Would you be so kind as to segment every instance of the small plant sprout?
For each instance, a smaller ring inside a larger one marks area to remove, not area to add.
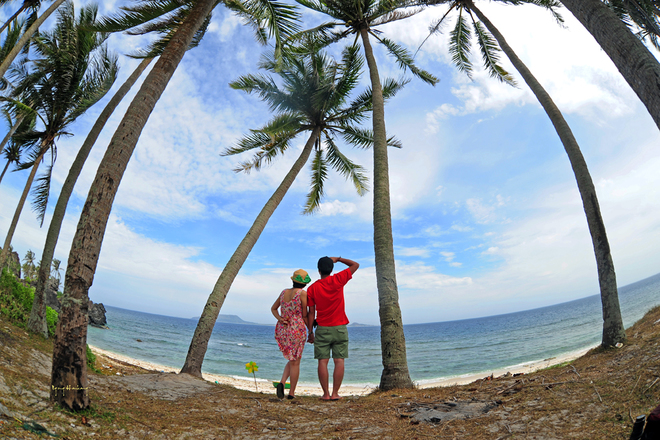
[[[257,381],[256,383],[256,376],[255,372],[258,371],[258,367],[256,363],[253,361],[250,362],[245,364],[245,367],[248,372],[253,374],[255,383],[255,388],[258,393]]]

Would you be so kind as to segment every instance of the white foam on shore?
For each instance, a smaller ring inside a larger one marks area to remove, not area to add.
[[[491,375],[498,377],[508,373],[515,374],[519,373],[528,374],[555,365],[576,359],[587,353],[594,346],[539,361],[529,362],[501,369],[486,372],[436,379],[415,381],[415,385],[419,388],[429,388],[468,384]],[[261,378],[251,379],[239,377],[203,373],[202,377],[209,382],[233,386],[238,389],[253,391],[269,394],[275,394],[275,389],[272,385],[272,381]],[[124,355],[104,350],[90,345],[93,352],[146,370],[171,373],[178,373],[179,369],[134,359]],[[378,387],[374,384],[367,384],[363,385],[341,385],[341,394],[347,396],[360,396],[368,394]],[[323,392],[319,384],[313,384],[299,383],[296,389],[296,395],[309,396],[321,396]]]

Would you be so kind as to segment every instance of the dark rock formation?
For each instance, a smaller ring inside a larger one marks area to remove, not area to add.
[[[19,254],[16,252],[10,252],[9,256],[8,257],[8,263],[6,267],[8,266],[9,268],[14,274],[18,279],[21,279],[21,267]],[[0,251],[2,250],[0,247]]]
[[[106,311],[102,303],[95,304],[90,299],[88,307],[88,311],[89,325],[101,328],[108,328],[105,314]]]
[[[45,301],[46,305],[54,310],[59,314],[61,311],[61,305],[59,300],[57,296],[57,287],[59,286],[59,282],[55,279],[51,278],[45,290]]]

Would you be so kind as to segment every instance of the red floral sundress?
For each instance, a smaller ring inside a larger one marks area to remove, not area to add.
[[[280,315],[289,321],[287,327],[278,321],[275,328],[275,338],[284,357],[288,360],[296,360],[301,358],[305,343],[307,339],[307,327],[302,317],[302,311],[300,295],[301,290],[297,291],[289,302],[284,302],[284,297],[285,289],[280,293]]]

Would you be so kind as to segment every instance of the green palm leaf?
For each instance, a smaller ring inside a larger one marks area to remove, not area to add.
[[[412,57],[406,49],[390,40],[386,38],[375,36],[388,50],[395,58],[400,68],[406,68],[409,70],[416,76],[425,82],[435,86],[440,80],[438,79],[430,73],[424,70],[419,68],[415,65]]]
[[[306,203],[303,212],[305,214],[311,214],[320,208],[320,202],[323,196],[323,186],[327,176],[327,164],[325,160],[323,152],[321,149],[317,149],[315,153],[311,168],[312,168],[310,191],[307,196]]]
[[[472,80],[472,64],[470,60],[470,42],[471,32],[464,20],[461,9],[454,28],[450,33],[449,53],[452,57],[452,60],[459,70],[459,71],[463,72]]]
[[[483,63],[491,77],[515,87],[516,83],[512,76],[503,68],[499,64],[499,57],[498,55],[499,47],[496,41],[479,21],[473,21],[475,31],[478,43],[482,56]]]
[[[335,144],[332,138],[327,138],[325,142],[326,148],[326,158],[329,165],[345,177],[346,179],[351,181],[359,195],[362,196],[368,191],[368,180],[365,174],[364,175],[365,169],[361,166],[356,164],[342,154]]]

